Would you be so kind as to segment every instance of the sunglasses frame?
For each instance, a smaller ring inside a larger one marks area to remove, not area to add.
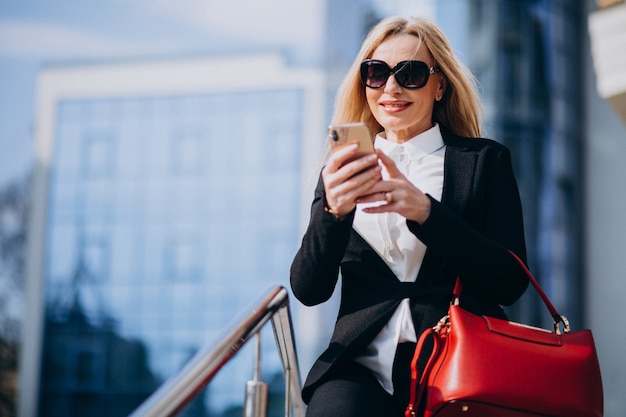
[[[360,76],[362,84],[369,88],[377,89],[383,87],[386,83],[390,75],[393,75],[399,85],[404,88],[411,89],[419,89],[425,86],[428,82],[430,76],[441,71],[439,67],[428,66],[424,61],[410,60],[400,61],[396,66],[392,68],[385,62],[381,60],[371,59],[363,61],[360,66]],[[412,67],[420,67],[425,69],[425,76],[422,84],[418,85],[406,85],[397,78],[395,74]],[[367,84],[367,73],[371,64],[379,64],[384,65],[387,69],[387,74],[384,83],[376,86]]]

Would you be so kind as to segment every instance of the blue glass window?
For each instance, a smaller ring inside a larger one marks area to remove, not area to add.
[[[260,294],[275,284],[287,285],[289,267],[298,238],[302,127],[303,91],[296,89],[238,92],[166,97],[137,97],[64,101],[59,104],[48,213],[45,280],[46,290],[46,317],[40,411],[47,416],[126,416],[164,380],[176,373],[197,350],[217,337],[242,310],[258,300]],[[251,378],[252,351],[246,347],[217,377],[186,415],[205,415],[208,409],[217,416],[241,406],[245,381]],[[269,329],[264,336],[264,375],[269,375],[282,393],[282,372]]]

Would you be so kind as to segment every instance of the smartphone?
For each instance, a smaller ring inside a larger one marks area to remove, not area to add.
[[[331,148],[333,152],[346,146],[353,143],[358,143],[359,146],[357,154],[352,158],[345,162],[349,162],[368,154],[374,153],[373,139],[370,131],[367,125],[361,122],[333,125],[328,127],[328,136]]]

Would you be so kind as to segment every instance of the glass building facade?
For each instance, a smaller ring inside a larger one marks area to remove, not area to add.
[[[55,91],[49,107],[54,121],[51,134],[43,256],[44,315],[39,386],[38,416],[127,416],[166,379],[176,374],[202,346],[218,342],[239,315],[275,285],[288,286],[289,267],[299,241],[301,201],[307,159],[319,159],[319,154],[308,149],[305,128],[323,111],[312,108],[321,81],[314,73],[282,67],[275,84],[243,91],[220,84],[207,87],[202,78],[212,78],[205,71],[194,91],[137,93],[124,91],[136,81],[137,74],[123,67],[78,69],[89,79],[93,71],[103,71],[105,79],[118,70],[129,77],[108,97],[86,91],[74,99],[66,84]],[[208,389],[183,413],[188,416],[240,416],[246,381],[252,379],[253,349],[247,346],[217,375]],[[270,328],[263,331],[263,378],[270,383],[270,407],[283,414],[284,376]],[[77,69],[59,69],[56,79]],[[316,136],[318,149],[324,136]]]
[[[135,374],[156,382],[174,374],[206,341],[217,338],[216,323],[225,323],[272,283],[286,284],[287,271],[297,239],[300,174],[299,169],[302,91],[295,89],[239,93],[220,93],[194,96],[66,101],[59,103],[53,163],[51,170],[45,279],[47,316],[44,352],[56,352],[43,361],[42,410],[49,415],[68,416],[75,410],[65,408],[62,381],[75,382],[81,391],[107,394],[120,388],[113,379],[105,376],[117,362],[102,361],[111,354],[102,343],[70,343],[73,354],[64,357],[65,363],[59,363],[58,349],[47,349],[54,339],[55,329],[65,322],[69,326],[81,311],[90,332],[109,332],[145,347],[144,361],[119,361],[119,372]],[[221,408],[237,401],[241,395],[228,384],[216,384],[211,404]],[[57,374],[56,370],[75,368],[76,375]],[[145,391],[147,387],[137,384],[137,389]]]
[[[485,0],[471,4],[469,17],[471,38],[486,41],[470,43],[468,63],[482,85],[486,114],[486,134],[508,146],[511,150],[523,204],[530,267],[555,305],[578,328],[585,327],[583,295],[584,245],[583,221],[584,187],[583,147],[585,126],[584,93],[580,86],[584,84],[583,55],[585,10],[583,2],[534,0],[523,1]],[[549,327],[553,321],[537,297],[529,290],[528,296],[511,311],[519,320]]]

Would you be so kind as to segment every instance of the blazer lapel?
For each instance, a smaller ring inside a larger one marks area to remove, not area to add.
[[[477,154],[467,147],[462,145],[456,137],[448,135],[444,135],[444,141],[447,145],[444,162],[444,182],[441,202],[454,211],[460,214],[464,213],[472,193],[472,187],[475,180],[477,159]]]

